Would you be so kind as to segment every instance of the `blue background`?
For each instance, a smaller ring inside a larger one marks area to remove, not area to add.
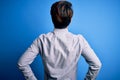
[[[24,78],[20,71],[18,70],[17,66],[17,62],[19,58],[23,53],[30,45],[34,39],[43,33],[46,33],[53,30],[53,25],[51,20],[50,11],[51,4],[58,0],[0,0],[0,80],[24,80]],[[120,50],[120,1],[118,0],[69,0],[73,5],[74,15],[71,23],[69,26],[69,31],[70,31],[76,34],[81,34],[85,37],[100,59],[102,63],[102,68],[99,75],[98,74],[97,80],[120,80]],[[31,66],[36,76],[39,80],[43,80],[43,67],[42,62],[40,56],[38,56],[32,64]],[[78,80],[83,80],[84,77],[87,70],[88,66],[83,57],[81,57],[78,64]]]

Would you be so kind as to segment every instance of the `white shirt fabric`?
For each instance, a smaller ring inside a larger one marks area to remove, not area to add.
[[[79,59],[81,55],[85,58],[86,62],[89,64],[89,68],[87,73],[84,79],[85,80],[95,80],[101,67],[101,63],[100,61],[94,52],[91,48],[88,43],[82,35],[76,35],[69,32],[67,28],[63,29],[54,29],[54,31],[49,33],[40,35],[31,45],[21,57],[18,62],[18,66],[20,70],[21,70],[24,75],[26,80],[37,80],[37,79],[34,74],[32,70],[31,69],[30,65],[34,60],[37,55],[40,54],[42,59],[45,71],[44,78],[44,80],[77,80],[76,76],[77,74],[77,64]]]

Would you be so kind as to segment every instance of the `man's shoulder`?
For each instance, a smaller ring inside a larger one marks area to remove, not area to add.
[[[75,34],[70,32],[71,35],[76,38],[80,38],[84,36],[81,34]]]
[[[39,35],[38,38],[42,39],[48,37],[52,36],[54,34],[51,32],[47,32],[49,33],[44,33]]]

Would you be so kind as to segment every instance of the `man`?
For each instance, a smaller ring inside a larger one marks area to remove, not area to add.
[[[101,67],[101,63],[100,61],[83,36],[79,34],[79,35],[72,34],[72,33],[68,31],[68,25],[70,24],[72,16],[73,16],[72,4],[70,2],[66,1],[58,1],[53,4],[51,8],[51,13],[52,21],[54,25],[54,31],[46,34],[41,34],[31,45],[21,57],[18,63],[19,68],[23,73],[25,77],[26,80],[37,80],[32,71],[30,65],[38,54],[40,54],[41,55],[44,66],[45,72],[44,79],[47,80],[77,80],[76,76],[77,68],[77,64],[79,59],[81,55],[85,58],[86,62],[89,64],[89,68],[84,80],[95,80],[99,71]]]

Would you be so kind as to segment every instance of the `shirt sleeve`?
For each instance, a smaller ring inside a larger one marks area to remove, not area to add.
[[[101,63],[99,59],[93,50],[83,36],[81,36],[82,38],[83,44],[82,49],[82,53],[81,54],[85,59],[88,64],[89,64],[89,68],[84,80],[95,80],[99,72],[101,67]]]
[[[18,62],[18,67],[22,72],[26,80],[37,80],[37,79],[34,74],[32,70],[31,69],[30,65],[33,61],[40,51],[40,41],[38,37],[34,42],[33,40],[33,43],[31,45],[20,58]]]

